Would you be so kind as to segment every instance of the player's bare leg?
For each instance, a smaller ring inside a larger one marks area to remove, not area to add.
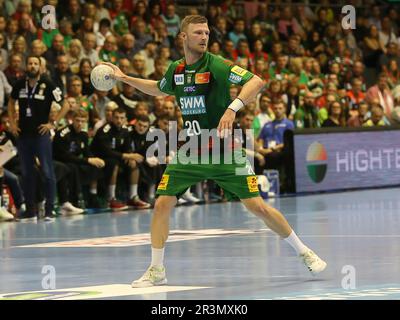
[[[248,210],[263,220],[268,227],[284,239],[295,249],[297,254],[301,257],[304,263],[313,275],[323,271],[326,267],[327,264],[321,259],[311,250],[306,246],[301,241],[294,232],[281,212],[265,203],[261,197],[253,197],[255,198],[243,199],[241,200],[242,202]]]
[[[174,196],[168,196],[162,195],[157,198],[155,203],[151,226],[152,261],[149,268],[142,277],[137,280],[132,282],[132,287],[148,287],[158,285],[163,285],[167,283],[167,281],[163,264],[165,244],[168,238],[169,232],[169,223],[170,215],[177,202],[177,198]]]

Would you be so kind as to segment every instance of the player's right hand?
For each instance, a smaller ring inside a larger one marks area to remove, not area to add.
[[[126,76],[120,69],[119,67],[111,63],[107,62],[100,61],[99,64],[103,64],[108,66],[112,68],[114,72],[114,74],[111,74],[110,77],[115,79],[116,80],[120,80],[124,77]]]

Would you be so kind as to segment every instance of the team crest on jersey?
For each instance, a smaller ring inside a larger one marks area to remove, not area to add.
[[[184,75],[182,74],[175,74],[174,76],[175,84],[178,85],[183,85],[184,83]]]
[[[182,115],[186,115],[205,114],[206,112],[205,98],[203,94],[202,96],[196,96],[182,97],[179,99]]]
[[[250,192],[258,192],[258,183],[257,176],[251,176],[247,177],[247,182],[248,188]]]
[[[210,82],[210,72],[205,72],[203,73],[199,73],[195,75],[195,84],[205,84]]]
[[[244,69],[238,66],[234,66],[231,70],[231,72],[232,72],[242,77],[248,72]]]

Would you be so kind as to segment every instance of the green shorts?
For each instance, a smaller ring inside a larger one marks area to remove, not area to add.
[[[257,177],[252,169],[250,162],[246,158],[246,161],[240,164],[235,163],[229,164],[185,164],[179,163],[173,164],[169,164],[166,169],[158,186],[156,195],[166,195],[179,197],[191,186],[204,180],[214,180],[224,191],[225,196],[229,200],[250,198],[259,196],[258,184]]]

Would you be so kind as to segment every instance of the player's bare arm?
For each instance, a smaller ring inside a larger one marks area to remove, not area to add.
[[[165,96],[168,95],[158,89],[157,85],[157,81],[153,80],[142,79],[128,76],[121,71],[119,67],[111,63],[105,62],[99,62],[108,66],[109,66],[114,70],[114,74],[110,76],[117,80],[121,81],[130,85],[141,91],[146,94],[153,96]]]

